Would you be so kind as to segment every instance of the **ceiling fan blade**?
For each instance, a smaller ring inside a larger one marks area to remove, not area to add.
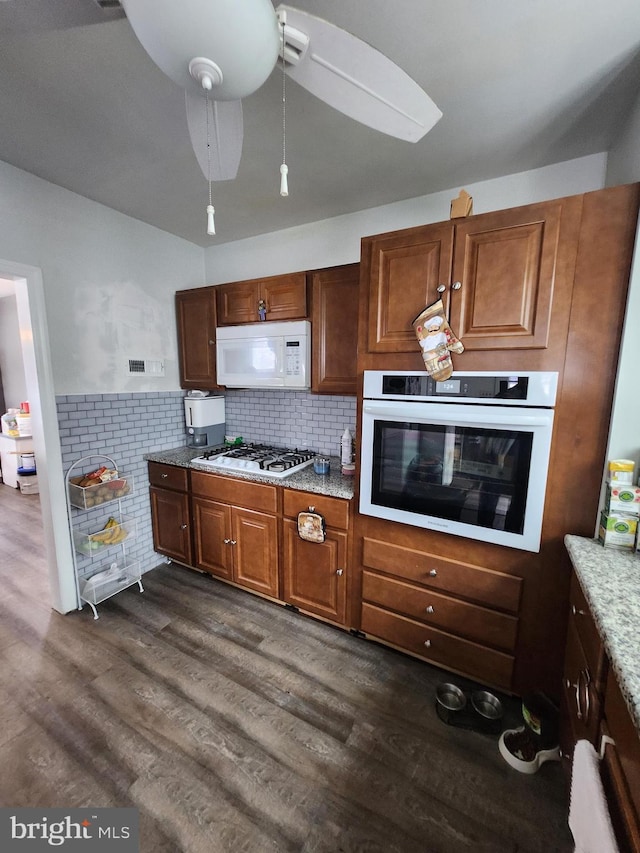
[[[212,181],[232,180],[236,177],[242,153],[243,137],[243,119],[242,104],[241,100],[229,101],[218,101],[209,99],[208,104],[204,93],[186,91],[185,96],[188,127],[194,151],[205,178],[209,179],[209,161],[211,172],[210,177]],[[210,147],[208,153],[207,136],[207,105],[209,112],[209,131]]]
[[[109,21],[124,17],[124,10],[119,4],[113,5],[107,2],[102,6],[98,0],[10,0],[10,2],[0,2],[0,33],[4,36],[24,35],[64,29]]]
[[[373,47],[344,30],[322,19],[285,5],[277,7],[277,12],[286,11],[285,40],[285,67],[288,75],[311,93],[348,116],[379,131],[410,142],[418,142],[442,117],[441,111],[419,85],[394,63]]]

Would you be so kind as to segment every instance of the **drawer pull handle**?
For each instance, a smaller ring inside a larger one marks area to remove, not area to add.
[[[589,692],[590,676],[588,670],[582,669],[579,674],[575,685],[576,709],[576,714],[578,719],[588,723],[590,711],[590,701]],[[585,698],[585,707],[583,709],[581,700],[583,693]],[[584,691],[582,689],[584,684]]]
[[[437,570],[434,568],[429,571],[429,576],[434,577],[438,576],[437,575]]]
[[[344,570],[340,568],[341,569],[336,570],[336,575],[338,576],[342,576]]]
[[[433,612],[434,614],[434,607],[431,605],[430,605],[426,607],[426,613],[432,614]]]
[[[426,648],[430,648],[431,646],[431,640],[426,640],[425,642],[424,640],[424,645]]]
[[[573,616],[579,615],[583,616],[586,615],[585,611],[576,607],[575,605],[571,605],[571,612]]]

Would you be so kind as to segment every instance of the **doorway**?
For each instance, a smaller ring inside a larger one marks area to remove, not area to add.
[[[48,568],[52,607],[63,614],[77,607],[76,591],[66,506],[65,487],[47,325],[42,274],[40,269],[0,259],[0,277],[14,283],[17,313],[27,392],[30,404],[34,451],[36,456],[46,559]]]

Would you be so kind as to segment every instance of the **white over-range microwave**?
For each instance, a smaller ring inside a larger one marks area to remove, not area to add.
[[[359,512],[363,514],[529,551],[539,551],[553,426],[558,374],[554,372],[455,372],[446,382],[436,382],[426,373],[364,371]]]
[[[310,388],[311,374],[311,339],[310,322],[306,320],[298,321],[266,322],[234,326],[224,326],[217,329],[216,351],[217,363],[217,379],[219,384],[231,388],[247,388],[304,390]]]

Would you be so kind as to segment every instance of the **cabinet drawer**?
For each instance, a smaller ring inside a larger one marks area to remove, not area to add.
[[[363,562],[365,566],[411,581],[420,583],[432,589],[454,594],[499,609],[514,613],[518,612],[521,594],[522,579],[512,575],[432,555],[413,549],[365,537],[363,541]]]
[[[587,660],[591,675],[598,689],[603,687],[605,674],[605,653],[603,644],[588,604],[574,572],[571,579],[570,600],[570,619],[574,624]]]
[[[349,502],[344,499],[328,497],[323,495],[289,489],[284,489],[284,516],[296,519],[299,512],[308,510],[310,506],[314,506],[314,511],[324,515],[326,526],[341,529],[348,529],[349,507]]]
[[[150,485],[180,491],[187,491],[189,470],[185,468],[154,462],[149,462],[148,467],[149,479]]]
[[[511,652],[515,649],[518,621],[516,617],[458,600],[405,582],[363,571],[363,598],[368,601],[399,612],[410,617],[479,642]]]
[[[192,471],[191,482],[193,495],[201,496],[247,508],[276,513],[278,509],[278,490],[276,486],[255,483],[196,471]]]
[[[428,626],[363,602],[361,627],[363,631],[432,662],[462,673],[472,673],[474,678],[505,689],[510,689],[514,660],[513,656],[487,648],[478,644]]]

